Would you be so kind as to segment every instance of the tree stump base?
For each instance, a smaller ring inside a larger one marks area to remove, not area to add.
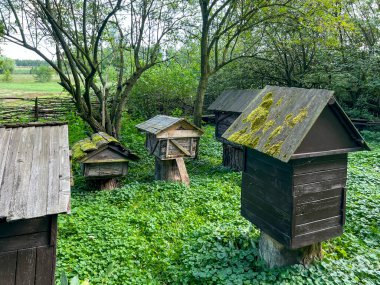
[[[242,171],[243,169],[244,157],[244,153],[242,148],[235,147],[227,144],[223,143],[223,166],[235,171]]]
[[[170,160],[160,160],[160,159],[156,157],[155,160],[155,178],[156,180],[160,180],[178,182],[184,183],[185,185],[189,185],[190,183],[189,177],[187,171],[185,163],[183,158],[178,158]]]
[[[112,190],[119,187],[119,183],[118,179],[114,178],[109,178],[107,179],[98,179],[88,180],[87,183],[89,188],[96,190]]]
[[[314,261],[322,259],[322,248],[321,243],[312,244],[312,245],[304,247],[297,249],[290,249],[275,240],[268,235],[261,231],[259,243],[259,253],[261,257],[270,268],[277,267],[281,267],[296,264],[301,264],[306,265],[310,264]]]

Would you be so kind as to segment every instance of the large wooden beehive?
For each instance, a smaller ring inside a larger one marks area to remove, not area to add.
[[[240,145],[227,140],[222,137],[223,134],[239,116],[260,91],[261,90],[227,90],[222,92],[212,104],[208,108],[208,110],[213,111],[215,115],[215,120],[216,124],[215,129],[215,138],[223,144],[223,165],[234,170],[241,171],[243,168],[243,147]]]
[[[369,149],[364,140],[335,100],[332,91],[324,90],[273,87],[268,85],[247,108],[223,135],[225,139],[245,146],[243,177],[241,197],[241,211],[242,215],[280,243],[294,249],[313,244],[342,234],[345,221],[345,211],[347,168],[347,152]]]
[[[56,123],[34,124],[0,126],[0,284],[9,285],[19,284],[42,285],[54,285],[54,278],[56,254],[57,220],[57,214],[69,212],[70,192],[70,168],[68,138],[68,129],[66,124]]]

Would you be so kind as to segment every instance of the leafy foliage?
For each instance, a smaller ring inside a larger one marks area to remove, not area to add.
[[[39,65],[41,66],[34,67],[31,69],[31,73],[35,75],[34,76],[36,82],[40,82],[42,83],[51,81],[53,75],[53,71],[49,66],[43,65]]]
[[[379,192],[380,170],[378,163],[380,156],[379,142],[373,141],[374,151],[351,154],[349,160],[349,171],[346,231],[341,237],[325,242],[323,246],[325,257],[322,261],[308,267],[297,265],[280,269],[267,269],[258,256],[258,230],[240,216],[240,194],[241,174],[227,170],[221,166],[221,146],[213,137],[213,127],[207,126],[205,135],[201,138],[200,159],[186,162],[192,185],[188,187],[179,184],[154,181],[154,159],[143,149],[144,137],[135,130],[136,121],[129,119],[129,123],[124,125],[121,140],[143,158],[137,163],[131,163],[130,173],[120,189],[110,192],[100,192],[84,191],[84,184],[77,178],[72,199],[72,215],[60,215],[59,223],[57,273],[65,272],[71,277],[78,276],[81,280],[88,279],[91,284],[275,284],[376,284],[380,278]],[[77,129],[71,129],[70,135],[80,137],[82,133],[76,134]],[[367,138],[378,134],[366,133]]]

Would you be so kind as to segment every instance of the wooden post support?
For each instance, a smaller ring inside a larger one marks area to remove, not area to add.
[[[224,166],[231,169],[235,171],[242,171],[243,169],[244,159],[244,153],[242,148],[235,147],[224,143],[223,146],[223,166]]]
[[[184,158],[178,158],[170,160],[160,160],[160,159],[156,157],[155,160],[155,179],[158,180],[172,181],[177,182],[181,182],[185,184],[185,185],[189,185],[190,183],[189,177],[187,171],[185,163],[183,159]]]
[[[270,268],[286,266],[296,264],[300,264],[307,265],[311,263],[316,260],[320,260],[322,257],[322,248],[321,243],[312,244],[312,245],[304,247],[297,249],[290,249],[286,247],[272,238],[268,235],[261,231],[259,243],[259,253],[261,257],[266,263]]]
[[[87,184],[90,189],[97,190],[112,190],[119,187],[119,180],[116,178],[106,178],[102,179],[95,179],[87,180]]]
[[[34,109],[35,113],[35,121],[38,121],[39,119],[39,112],[38,101],[38,97],[36,97],[35,100],[35,111]]]

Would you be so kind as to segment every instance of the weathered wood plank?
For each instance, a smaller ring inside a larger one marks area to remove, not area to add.
[[[37,248],[36,270],[36,274],[35,283],[41,285],[52,285],[54,282],[54,275],[55,267],[54,269],[55,252],[54,247],[52,247],[46,246],[48,247],[43,247]]]
[[[342,214],[342,209],[333,204],[332,206],[326,207],[325,207],[321,210],[303,214],[294,216],[294,223],[295,225],[307,223],[323,219],[328,219],[326,218],[337,216]]]
[[[191,156],[190,152],[189,151],[189,150],[184,147],[178,142],[174,139],[170,140],[169,139],[169,143],[173,144],[176,147],[187,156]],[[190,141],[188,142],[189,144],[189,149],[191,145],[190,142]]]
[[[296,215],[302,215],[304,214],[318,212],[324,210],[328,208],[335,207],[340,209],[341,207],[342,198],[340,193],[338,196],[333,197],[325,199],[314,201],[313,202],[296,205]]]
[[[18,251],[17,256],[17,260],[16,281],[16,285],[34,285],[35,275],[36,252],[36,251],[35,247],[31,249],[27,249]]]
[[[302,235],[296,236],[293,238],[291,247],[294,248],[298,248],[309,245],[313,243],[315,243],[330,239],[331,238],[341,235],[343,232],[343,227],[341,226],[336,226],[338,227],[334,227]]]
[[[49,232],[40,232],[36,233],[28,234],[25,235],[15,236],[3,238],[0,239],[0,252],[10,251],[23,249],[42,246],[48,245],[50,240],[49,237]]]
[[[192,130],[169,130],[171,131],[167,131],[159,133],[157,136],[158,139],[168,139],[183,138],[200,137],[201,135],[202,134],[198,131]]]
[[[14,252],[0,253],[0,284],[3,285],[14,285],[15,283],[16,270],[17,258],[17,251],[12,251]]]
[[[189,185],[190,183],[189,175],[188,175],[185,163],[183,158],[177,158],[176,161],[179,173],[181,178],[181,182],[185,184],[185,185]]]
[[[344,154],[339,156],[331,156],[306,159],[292,160],[291,162],[293,166],[294,172],[296,175],[300,174],[311,173],[326,170],[339,169],[343,169],[347,168],[347,159]]]
[[[71,173],[70,168],[71,164],[70,163],[70,157],[68,133],[68,126],[64,125],[60,130],[59,135],[59,160],[60,158],[59,167],[60,170],[59,175],[59,187],[60,191],[58,197],[58,209],[56,209],[55,213],[59,213],[69,211],[70,207],[69,203],[70,197],[70,177]],[[53,212],[49,212],[46,214],[53,214]]]
[[[316,172],[312,173],[308,173],[304,174],[294,175],[293,179],[293,183],[294,185],[307,184],[324,181],[331,180],[341,179],[345,179],[347,175],[347,170],[348,169],[345,168],[341,169],[337,169],[321,171]]]
[[[342,186],[337,188],[328,189],[324,191],[310,193],[306,194],[302,194],[294,197],[294,203],[298,205],[300,204],[313,202],[314,201],[321,200],[338,196],[342,194]]]
[[[42,218],[37,218],[24,220],[20,220],[12,222],[6,222],[4,221],[0,223],[0,238],[2,238],[22,235],[40,232],[48,231],[49,227],[49,218],[47,217],[40,217]]]
[[[31,174],[30,179],[27,203],[27,217],[35,217],[36,215],[35,206],[36,208],[36,199],[39,195],[40,188],[39,183],[40,176],[45,175],[40,168],[41,163],[43,158],[41,154],[43,146],[42,131],[42,127],[35,128],[35,139],[33,152],[32,159]]]
[[[304,224],[296,225],[294,235],[300,235],[307,234],[312,232],[319,231],[333,227],[337,226],[341,226],[341,215],[337,215],[339,216],[330,217],[325,219],[319,220]]]
[[[14,188],[12,200],[10,206],[10,210],[9,215],[7,218],[8,221],[21,219],[27,217],[27,205],[29,186],[31,171],[33,148],[33,144],[35,127],[28,128],[23,128],[21,136],[21,147],[16,158],[17,164],[15,168],[15,182],[13,186]]]
[[[14,187],[17,177],[18,172],[17,161],[16,159],[20,150],[23,146],[19,148],[21,140],[22,128],[16,128],[12,130],[11,138],[12,144],[9,148],[8,154],[7,154],[5,170],[3,176],[3,180],[0,187],[0,218],[5,217],[9,215],[10,206],[13,201],[14,197],[13,193],[15,189]]]
[[[336,179],[328,180],[314,183],[299,185],[298,185],[293,188],[294,190],[294,196],[314,195],[318,195],[319,192],[322,192],[326,190],[332,189],[343,188],[346,184],[346,178],[340,178]]]
[[[238,148],[228,144],[223,144],[223,157],[222,155],[223,162],[223,166],[224,166],[233,170],[237,171],[241,171],[243,170],[244,158],[244,153],[242,148],[240,147]]]

